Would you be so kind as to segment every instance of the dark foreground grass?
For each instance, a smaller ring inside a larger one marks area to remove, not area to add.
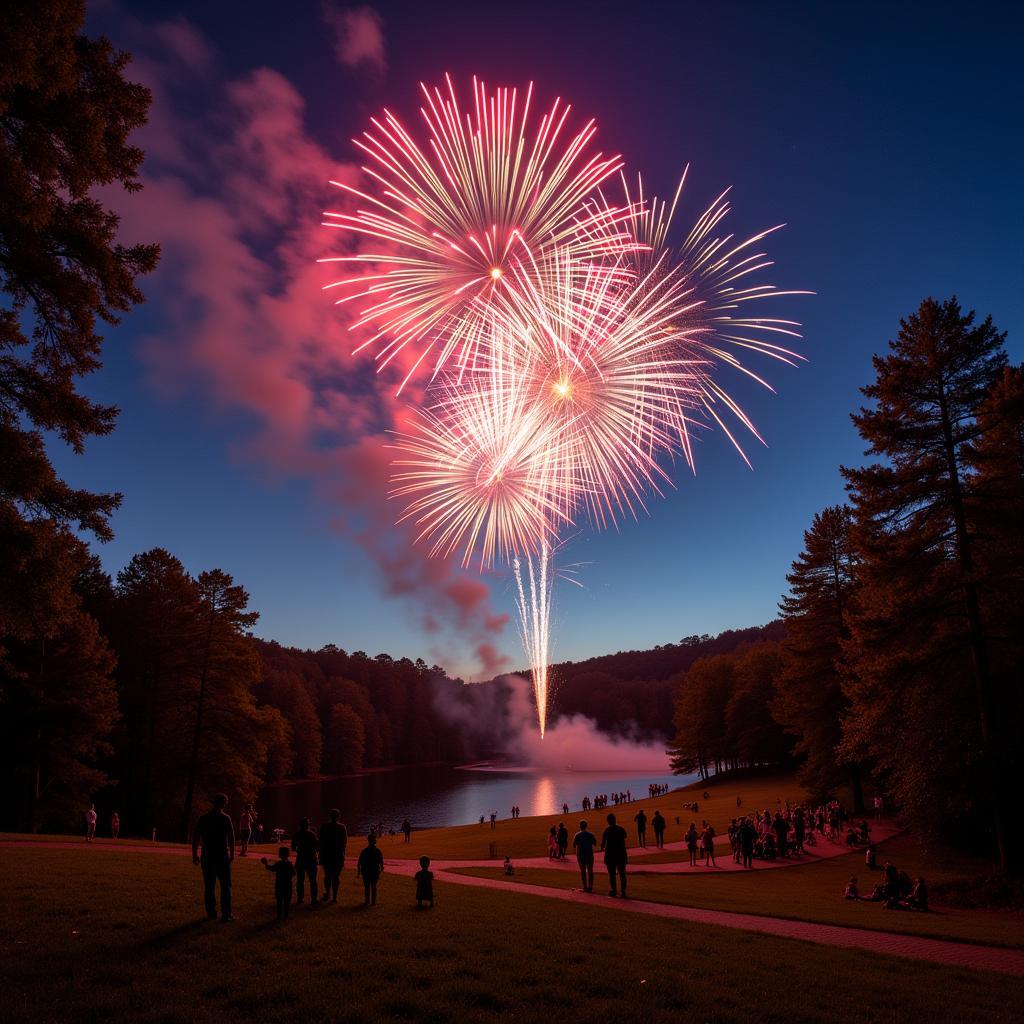
[[[756,868],[748,872],[718,872],[702,864],[693,869],[683,864],[678,875],[642,874],[646,858],[633,858],[629,893],[633,898],[663,903],[887,931],[982,944],[1024,948],[1024,914],[1012,911],[972,910],[936,904],[928,914],[884,910],[879,903],[845,901],[841,897],[848,878],[855,875],[865,896],[881,878],[881,871],[869,872],[864,866],[863,851],[856,851],[827,860],[782,868]],[[936,854],[925,855],[914,838],[904,834],[879,845],[878,867],[888,859],[913,877],[922,874],[932,883],[963,876],[969,866],[962,859],[941,861]],[[562,888],[579,888],[579,875],[555,869],[517,869],[512,881]],[[495,878],[503,876],[500,868],[460,868],[459,873]],[[720,863],[731,862],[732,855],[728,850],[717,851]],[[595,888],[604,892],[604,877],[597,877]]]
[[[1024,1000],[1022,979],[823,947],[760,935],[565,904],[525,895],[438,884],[435,909],[416,911],[410,878],[384,876],[377,909],[362,911],[351,872],[346,872],[342,905],[321,909],[297,908],[283,927],[273,923],[269,876],[253,861],[237,864],[235,925],[201,922],[198,872],[184,856],[65,849],[6,850],[1,887],[0,946],[4,980],[0,1016],[6,1022],[161,1022],[309,1021],[534,1022],[628,1019],[654,1022],[815,1021],[834,1019],[844,1006],[861,1021],[1011,1021]]]

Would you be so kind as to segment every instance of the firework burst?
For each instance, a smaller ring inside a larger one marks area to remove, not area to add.
[[[463,110],[451,80],[446,77],[447,91],[421,85],[427,141],[425,146],[387,109],[355,143],[370,161],[362,168],[372,184],[372,192],[332,181],[356,203],[356,212],[325,211],[323,224],[362,236],[368,248],[358,253],[321,260],[354,266],[357,271],[326,286],[343,292],[337,303],[357,302],[360,308],[352,328],[374,328],[355,351],[374,346],[381,368],[409,345],[418,353],[406,381],[429,356],[435,373],[457,352],[462,364],[473,363],[477,317],[492,297],[508,290],[507,271],[512,259],[550,244],[567,246],[580,256],[595,258],[620,250],[634,241],[625,227],[634,211],[601,203],[584,204],[600,183],[622,167],[621,158],[590,152],[595,125],[592,119],[566,141],[571,107],[557,98],[534,126],[532,83],[524,94],[501,87],[492,91],[474,77],[472,112]]]
[[[325,224],[357,234],[369,248],[323,261],[348,264],[354,273],[327,285],[359,308],[354,327],[368,335],[358,348],[372,348],[381,367],[406,348],[415,354],[406,382],[427,359],[431,371],[423,402],[403,432],[396,433],[391,492],[434,556],[512,570],[521,636],[531,668],[541,736],[545,730],[550,693],[548,664],[554,551],[565,531],[584,519],[599,529],[646,509],[648,500],[672,483],[672,463],[683,460],[693,471],[695,431],[713,425],[723,430],[746,461],[734,423],[761,440],[753,422],[719,382],[720,368],[735,369],[770,387],[740,359],[752,353],[794,365],[801,357],[778,342],[800,336],[794,321],[747,316],[749,302],[806,292],[781,291],[758,276],[773,265],[760,246],[776,227],[739,241],[723,227],[731,206],[724,191],[706,208],[677,248],[668,243],[687,173],[669,202],[623,183],[622,202],[608,201],[603,185],[623,162],[591,152],[593,121],[571,136],[566,129],[570,108],[559,99],[534,123],[532,90],[488,89],[474,78],[472,111],[463,111],[450,80],[445,91],[423,87],[426,144],[420,144],[388,110],[357,143],[368,158],[366,191],[336,182],[355,202],[355,212],[327,212]]]

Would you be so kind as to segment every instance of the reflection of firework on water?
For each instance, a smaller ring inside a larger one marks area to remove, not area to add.
[[[570,109],[557,100],[534,129],[531,124],[532,85],[524,95],[474,82],[474,112],[463,112],[449,80],[447,93],[423,88],[428,141],[423,148],[388,111],[357,144],[370,156],[368,191],[339,185],[360,204],[355,213],[329,212],[326,223],[381,241],[380,251],[330,258],[370,270],[327,286],[342,289],[340,302],[361,301],[355,327],[365,327],[382,366],[407,347],[416,354],[406,381],[429,355],[432,373],[426,399],[407,430],[396,435],[392,495],[406,502],[402,519],[413,523],[433,555],[512,568],[521,636],[530,664],[542,737],[550,696],[548,669],[553,552],[565,530],[583,517],[600,529],[638,512],[670,482],[671,463],[679,458],[693,468],[695,430],[717,425],[747,460],[729,418],[761,440],[753,423],[719,383],[717,370],[727,365],[770,387],[738,358],[743,351],[793,364],[801,357],[776,342],[798,336],[795,321],[746,316],[746,303],[789,294],[753,277],[773,265],[759,245],[776,227],[741,241],[722,231],[730,207],[724,192],[711,203],[676,250],[667,241],[687,174],[668,203],[625,185],[622,203],[609,203],[599,188],[622,161],[588,153],[595,126],[590,122],[566,144],[560,140]]]

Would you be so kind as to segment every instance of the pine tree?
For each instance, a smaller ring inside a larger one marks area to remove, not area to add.
[[[248,594],[224,571],[217,569],[200,573],[197,584],[200,608],[194,640],[195,644],[197,682],[194,703],[194,722],[183,805],[181,832],[184,839],[188,838],[204,740],[221,715],[229,708],[250,711],[252,689],[259,677],[258,657],[250,640],[249,631],[259,618],[258,612],[248,611]],[[233,733],[243,727],[242,722],[233,720],[222,723]],[[225,738],[221,736],[216,738],[222,747]]]
[[[925,826],[934,822],[936,807],[957,807],[968,819],[986,816],[1003,871],[1017,858],[1011,844],[1003,756],[1011,740],[998,721],[998,681],[992,667],[990,625],[983,618],[975,525],[970,518],[968,454],[982,431],[976,415],[1005,366],[1004,338],[988,318],[976,325],[974,313],[963,314],[955,298],[941,303],[929,298],[903,322],[887,356],[874,358],[876,381],[861,391],[873,404],[852,417],[868,447],[867,454],[884,460],[858,469],[844,469],[856,519],[856,545],[861,555],[857,607],[848,618],[851,634],[844,653],[850,672],[846,692],[852,704],[845,731],[844,750],[872,757],[909,815]]]
[[[862,809],[860,770],[856,760],[841,764],[838,749],[842,737],[841,722],[849,704],[843,693],[838,664],[842,653],[842,645],[848,634],[845,620],[855,592],[856,557],[850,541],[851,513],[846,506],[831,506],[816,514],[804,537],[804,548],[786,577],[791,591],[780,602],[786,625],[782,667],[776,682],[776,696],[771,713],[796,739],[793,753],[803,759],[797,775],[802,783],[816,795],[826,795],[844,780],[852,781],[856,810]]]
[[[113,613],[106,628],[118,655],[117,678],[122,719],[117,741],[117,774],[120,780],[121,814],[127,828],[146,833],[151,827],[177,824],[168,820],[168,808],[174,805],[174,779],[184,771],[181,761],[182,737],[191,734],[181,706],[194,681],[193,640],[199,613],[199,594],[178,558],[159,548],[134,556],[117,577]]]
[[[108,782],[101,760],[110,752],[109,737],[117,719],[116,691],[111,675],[115,660],[93,617],[85,612],[75,586],[77,576],[87,564],[88,554],[84,544],[46,521],[25,525],[36,538],[34,549],[41,554],[38,563],[29,562],[15,580],[23,589],[25,606],[33,613],[8,640],[8,648],[0,666],[0,769],[9,786],[0,817],[8,827],[35,831],[44,826],[63,827],[79,824],[90,795]]]
[[[4,540],[26,520],[45,518],[61,525],[73,524],[104,539],[110,536],[108,519],[121,498],[73,489],[57,477],[46,453],[41,431],[50,431],[80,453],[88,436],[110,433],[117,410],[92,401],[77,390],[77,379],[99,368],[101,341],[96,322],[117,323],[119,315],[143,299],[135,279],[155,267],[159,249],[152,245],[121,246],[117,241],[118,217],[92,195],[98,187],[116,184],[136,192],[143,152],[127,142],[131,132],[146,122],[150,91],[123,78],[129,55],[114,51],[109,41],[81,36],[85,4],[72,0],[14,0],[0,18],[0,50],[5,65],[0,87],[0,287],[8,300],[0,313],[0,496]]]

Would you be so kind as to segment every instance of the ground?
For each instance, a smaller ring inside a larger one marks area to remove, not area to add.
[[[182,846],[129,842],[86,845],[81,839],[0,837],[7,869],[0,879],[0,955],[5,963],[2,1019],[13,1022],[134,1020],[143,1022],[389,1020],[473,1022],[626,1019],[650,1021],[820,1021],[848,1011],[862,1021],[1013,1021],[1024,1003],[1024,942],[1019,914],[940,909],[928,915],[882,911],[878,905],[845,904],[838,896],[849,873],[868,881],[858,855],[823,849],[815,862],[747,873],[672,865],[683,853],[633,857],[630,903],[568,892],[577,880],[572,870],[526,867],[521,858],[543,851],[543,837],[555,817],[418,833],[411,845],[385,839],[388,862],[377,908],[364,911],[349,860],[338,906],[295,908],[287,924],[274,922],[273,882],[255,857],[235,861],[235,924],[207,923],[201,909],[201,875]],[[791,779],[776,778],[705,785],[638,803],[689,823],[681,804],[697,798],[702,816],[722,828],[734,814],[738,788],[746,810],[800,797]],[[975,863],[924,858],[913,838],[897,835],[885,841],[881,851],[911,873],[924,869],[935,881],[976,870]],[[437,906],[416,910],[409,858],[423,852],[435,857]],[[487,857],[491,841],[523,862],[513,879],[496,878],[496,868],[443,863]],[[773,928],[813,939],[807,942],[764,932]],[[618,809],[631,827],[635,806]],[[935,944],[934,937],[955,939],[960,945]],[[780,916],[819,924],[780,922]]]
[[[378,908],[363,911],[351,872],[346,872],[342,903],[332,908],[296,908],[286,925],[273,922],[272,882],[255,861],[240,862],[235,874],[236,924],[220,925],[201,920],[199,873],[186,856],[91,848],[70,850],[51,845],[4,850],[0,944],[5,976],[3,1018],[10,1022],[135,1020],[149,1023],[337,1020],[363,1022],[384,1019],[462,1022],[639,1019],[650,1021],[816,1021],[835,1017],[837,1007],[849,1006],[864,1021],[1011,1021],[1024,999],[1024,979],[1007,975],[949,967],[605,910],[524,895],[439,884],[434,910],[415,910],[411,878],[384,875]]]

